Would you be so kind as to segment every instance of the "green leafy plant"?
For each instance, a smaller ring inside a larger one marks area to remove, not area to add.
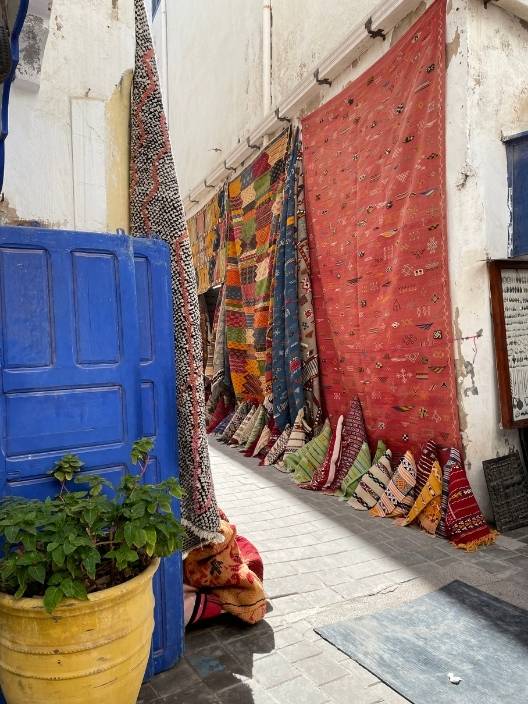
[[[173,500],[182,497],[182,490],[176,478],[169,478],[157,484],[143,482],[153,444],[150,438],[142,438],[133,444],[131,457],[138,470],[136,474],[127,473],[116,488],[102,476],[81,474],[83,463],[76,455],[66,455],[52,467],[51,475],[59,482],[60,492],[57,497],[42,501],[8,497],[0,503],[0,536],[3,553],[0,563],[0,591],[17,597],[43,597],[45,607],[50,614],[65,598],[88,599],[88,594],[123,583],[143,571],[154,558],[167,556],[181,549],[184,530],[173,512]],[[71,484],[79,485],[79,490],[72,490]]]

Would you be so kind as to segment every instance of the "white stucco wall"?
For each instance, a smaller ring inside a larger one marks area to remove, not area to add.
[[[375,4],[370,0],[332,0],[332,2],[322,2],[318,0],[272,0],[273,14],[272,50],[273,57],[272,86],[273,101],[278,104],[291,90],[293,85],[302,80],[317,64],[327,54],[365,17]]]
[[[448,24],[452,49],[460,47],[452,57],[448,73],[448,94],[447,155],[450,268],[455,337],[462,338],[482,332],[478,340],[460,340],[456,342],[461,424],[469,475],[478,498],[489,516],[489,506],[481,464],[482,460],[506,453],[518,446],[518,432],[500,430],[497,384],[489,299],[489,284],[486,259],[507,258],[508,226],[509,219],[507,185],[506,151],[500,137],[528,130],[528,29],[525,23],[493,5],[485,10],[482,4],[468,0],[463,2],[451,0]]]
[[[170,0],[167,4],[168,45],[167,50],[170,75],[168,83],[170,130],[182,195],[186,194],[217,164],[218,160],[236,145],[239,139],[247,136],[250,128],[262,115],[262,4],[256,0]]]
[[[133,4],[128,0],[54,0],[49,21],[49,33],[43,58],[39,84],[29,87],[20,81],[13,84],[10,105],[10,128],[6,146],[6,163],[4,187],[5,200],[0,207],[0,218],[5,222],[38,221],[52,227],[104,230],[127,226],[129,80],[134,58]]]

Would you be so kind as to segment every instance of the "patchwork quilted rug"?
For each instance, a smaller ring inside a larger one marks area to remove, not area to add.
[[[130,197],[130,233],[135,236],[155,235],[168,243],[171,249],[172,289],[175,351],[177,371],[176,386],[178,406],[178,424],[180,480],[185,492],[182,502],[182,520],[187,530],[186,551],[202,543],[221,539],[219,517],[211,474],[206,434],[202,344],[197,289],[190,246],[176,174],[157,70],[154,49],[145,7],[144,0],[135,0],[136,47],[131,110]]]
[[[226,336],[232,382],[237,398],[261,402],[266,395],[266,373],[267,337],[270,320],[272,266],[273,262],[274,248],[272,220],[277,226],[280,214],[280,204],[276,200],[282,197],[284,183],[285,157],[290,133],[284,132],[264,149],[253,163],[228,185],[231,214],[231,222],[228,235],[226,279]]]
[[[322,383],[327,410],[334,424],[356,393],[360,398],[370,440],[386,439],[397,458],[408,448],[416,452],[432,437],[449,446],[459,446],[459,425],[453,359],[446,230],[445,161],[445,1],[438,0],[382,58],[342,92],[303,120],[304,155],[307,220],[311,251],[314,301]]]

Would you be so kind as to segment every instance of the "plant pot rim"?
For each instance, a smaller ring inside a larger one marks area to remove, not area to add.
[[[42,597],[33,597],[17,599],[12,595],[0,592],[0,611],[26,611],[31,610],[38,614],[44,615],[51,618],[81,612],[94,607],[103,607],[119,598],[137,591],[143,587],[144,583],[152,580],[160,564],[160,558],[155,558],[143,571],[131,579],[127,580],[121,584],[88,594],[88,600],[67,599],[63,602],[50,614],[44,609]]]

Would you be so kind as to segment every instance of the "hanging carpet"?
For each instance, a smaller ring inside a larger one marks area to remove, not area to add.
[[[226,262],[225,244],[226,224],[226,195],[223,188],[210,202],[187,221],[187,225],[199,294],[205,293],[208,289],[224,282]]]
[[[376,63],[338,95],[303,120],[303,132],[307,217],[313,278],[313,289],[322,382],[327,411],[334,423],[349,399],[359,395],[370,440],[385,439],[398,457],[409,448],[416,453],[431,436],[455,447],[460,441],[453,359],[446,230],[445,168],[445,1],[437,0],[409,31]]]
[[[281,196],[284,182],[284,165],[289,133],[285,132],[268,145],[251,165],[229,184],[229,193],[231,216],[227,248],[226,291],[226,331],[231,377],[237,399],[261,402],[266,394],[266,365],[267,335],[270,318],[271,262],[274,250],[271,246],[273,209],[277,198]]]
[[[171,250],[172,286],[177,392],[180,481],[185,493],[181,503],[183,524],[187,531],[184,549],[188,550],[204,542],[220,540],[219,519],[210,468],[206,434],[203,368],[197,288],[190,247],[163,105],[153,45],[144,0],[135,0],[136,51],[131,106],[130,203],[130,233],[135,236],[155,236],[167,242]]]
[[[323,423],[322,402],[316,329],[313,301],[311,268],[309,246],[306,223],[302,141],[299,141],[297,158],[296,197],[297,253],[297,260],[298,308],[303,381],[304,387],[305,419],[315,433],[319,431]]]
[[[272,375],[273,415],[278,426],[282,429],[287,425],[294,423],[300,410],[304,408],[304,394],[300,342],[298,299],[297,234],[295,213],[296,209],[296,166],[299,138],[298,131],[294,139],[288,160],[279,230],[275,253],[275,263],[272,306]]]

